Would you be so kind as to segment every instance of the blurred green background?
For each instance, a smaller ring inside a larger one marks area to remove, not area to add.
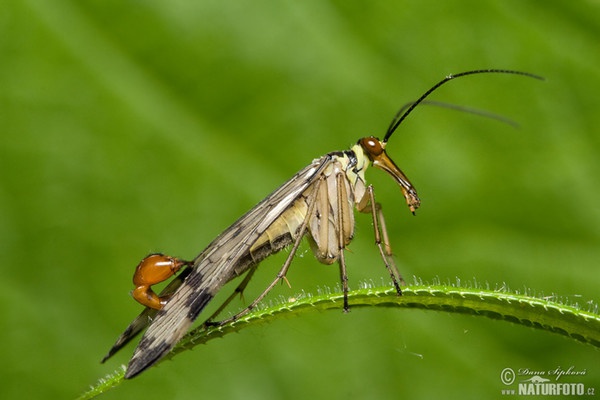
[[[544,75],[546,83],[514,76],[480,75],[454,81],[437,91],[432,99],[494,112],[520,123],[519,129],[470,114],[432,107],[418,108],[389,141],[388,152],[418,188],[423,207],[412,218],[396,184],[381,171],[367,171],[385,213],[393,247],[406,280],[476,281],[573,301],[585,306],[598,301],[600,247],[600,99],[600,4],[595,1],[424,1],[418,2],[278,1],[91,1],[7,0],[0,5],[0,217],[2,324],[1,398],[72,398],[129,359],[132,344],[103,366],[99,361],[140,308],[130,297],[132,271],[142,257],[156,250],[190,259],[237,218],[310,161],[330,151],[346,149],[362,135],[382,135],[395,112],[447,74],[481,68],[512,68]],[[599,351],[556,335],[487,319],[420,311],[360,309],[343,316],[341,311],[283,320],[228,336],[187,352],[104,395],[105,399],[270,398],[501,398],[500,372],[505,368],[543,370],[573,367],[587,370],[586,377],[562,379],[600,388]],[[378,285],[387,276],[373,244],[369,215],[360,215],[348,260],[351,288],[370,278]],[[289,275],[293,288],[281,287],[270,299],[337,285],[338,269],[319,264],[304,246]],[[281,255],[264,262],[245,298],[250,299],[270,281],[282,262]]]

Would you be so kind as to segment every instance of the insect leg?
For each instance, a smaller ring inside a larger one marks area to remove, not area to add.
[[[381,205],[375,201],[374,190],[371,184],[367,188],[367,195],[362,198],[357,207],[360,212],[371,212],[373,221],[375,241],[385,265],[389,273],[398,295],[402,295],[400,283],[404,284],[404,281],[393,259],[393,254],[391,248]]]
[[[398,284],[405,285],[405,281],[400,273],[394,260],[387,230],[383,212],[381,205],[375,202],[376,206],[377,215],[382,236],[383,244],[385,249],[385,253],[387,257],[391,269],[390,273],[395,286],[399,294],[401,295],[401,291]],[[371,189],[371,195],[374,195],[374,191]],[[396,277],[397,281],[393,279]]]
[[[220,322],[214,323],[211,321],[218,316],[225,308],[238,294],[243,297],[243,292],[247,286],[257,269],[258,265],[255,265],[249,270],[244,278],[236,288],[233,292],[205,322],[206,325],[220,324]]]
[[[249,312],[256,307],[275,286],[280,281],[284,279],[295,255],[308,226],[308,224],[314,212],[320,184],[320,183],[325,177],[321,176],[315,185],[313,191],[309,196],[308,201],[308,207],[307,212],[302,224],[299,229],[293,246],[282,267],[276,277],[266,289],[249,305],[244,309],[233,316],[224,320],[214,323],[217,325],[223,325],[236,320]]]
[[[340,277],[342,286],[342,290],[344,298],[343,308],[344,312],[349,312],[348,299],[348,278],[344,252],[346,239],[345,238],[344,222],[345,222],[344,210],[347,209],[348,197],[346,189],[345,176],[341,173],[336,174],[337,192],[337,198],[338,218],[337,222],[339,255],[338,262],[340,269]]]

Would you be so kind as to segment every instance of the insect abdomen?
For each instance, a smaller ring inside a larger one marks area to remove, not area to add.
[[[255,265],[267,257],[281,250],[295,241],[299,230],[306,216],[307,210],[307,204],[303,194],[285,211],[269,227],[259,238],[249,250],[252,261]]]

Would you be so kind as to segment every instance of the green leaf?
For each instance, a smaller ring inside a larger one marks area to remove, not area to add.
[[[348,293],[349,303],[352,309],[360,307],[401,308],[412,308],[485,317],[504,321],[566,336],[574,340],[600,348],[600,316],[595,305],[593,310],[583,310],[577,306],[516,293],[511,293],[504,289],[494,290],[473,289],[456,286],[414,286],[403,289],[403,296],[398,296],[394,288],[386,287],[370,287]],[[283,303],[255,310],[237,320],[221,326],[199,327],[188,333],[167,357],[161,361],[168,360],[180,353],[210,341],[247,328],[266,323],[271,323],[286,317],[304,315],[310,313],[334,310],[339,312],[343,307],[343,293],[309,295]],[[102,379],[78,399],[91,399],[111,388],[119,385],[124,379],[125,369],[122,368]],[[400,319],[402,314],[398,313],[392,316]]]

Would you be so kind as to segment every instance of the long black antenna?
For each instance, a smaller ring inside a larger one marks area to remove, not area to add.
[[[470,75],[486,73],[496,73],[520,75],[540,80],[544,80],[543,77],[530,73],[520,71],[503,69],[482,69],[478,70],[474,70],[453,74],[447,76],[429,89],[415,101],[411,103],[409,107],[402,113],[405,108],[403,107],[396,115],[391,122],[382,143],[386,143],[393,133],[408,115],[424,100],[432,93],[444,84],[454,79],[465,76]]]

